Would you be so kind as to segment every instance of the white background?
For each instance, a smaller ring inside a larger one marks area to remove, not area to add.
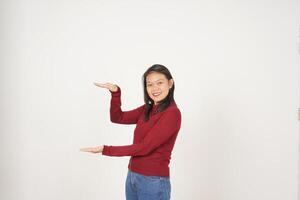
[[[0,37],[1,61],[1,99],[0,103],[1,129],[0,200],[68,200],[125,199],[125,181],[127,170],[128,157],[114,158],[80,152],[78,148],[105,144],[112,145],[131,144],[134,126],[112,124],[109,119],[110,92],[92,85],[94,81],[117,83],[122,89],[122,109],[128,110],[144,104],[141,80],[143,72],[153,64],[159,63],[168,67],[175,79],[175,99],[182,113],[182,126],[172,155],[171,166],[172,200],[179,200],[293,200],[297,200],[299,144],[297,113],[299,105],[299,63],[300,1],[269,1],[265,0],[247,1],[186,1],[97,0],[62,0],[58,1],[42,0],[3,0],[0,4],[1,30]]]

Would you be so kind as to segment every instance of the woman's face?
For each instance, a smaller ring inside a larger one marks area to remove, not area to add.
[[[149,97],[154,101],[155,105],[157,105],[159,101],[163,100],[168,94],[169,93],[169,89],[171,89],[173,84],[173,80],[172,79],[168,80],[165,76],[164,74],[156,72],[152,72],[146,76],[146,86]]]

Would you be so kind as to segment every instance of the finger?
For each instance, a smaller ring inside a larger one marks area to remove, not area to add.
[[[111,83],[106,83],[109,90],[114,91],[116,91],[116,85]]]
[[[117,91],[115,89],[115,85],[110,83],[101,84],[97,83],[97,86],[108,89],[108,90],[113,91]]]
[[[92,150],[91,148],[81,148],[80,151],[83,151],[88,152]]]
[[[114,85],[112,83],[108,82],[106,82],[106,85],[110,86]]]
[[[113,84],[111,83],[105,83],[106,87],[109,88],[113,86]]]
[[[106,85],[104,84],[94,82],[94,86],[95,85],[99,87],[106,87]]]
[[[111,90],[111,86],[110,85],[106,83],[104,84],[98,83],[94,83],[95,85],[102,88],[107,88],[105,89]]]

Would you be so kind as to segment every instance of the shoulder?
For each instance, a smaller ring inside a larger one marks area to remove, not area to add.
[[[175,111],[180,113],[180,110],[175,102],[171,102],[173,103],[170,103],[169,107],[165,110],[173,110],[173,113]]]
[[[163,111],[160,119],[161,121],[161,123],[165,123],[169,125],[167,126],[170,126],[170,128],[178,130],[180,129],[182,119],[180,110],[177,106],[173,104],[174,105],[170,105],[167,109]]]
[[[176,117],[177,115],[177,117],[181,117],[181,113],[179,108],[178,108],[176,103],[174,102],[173,101],[165,111],[163,111],[164,115]]]

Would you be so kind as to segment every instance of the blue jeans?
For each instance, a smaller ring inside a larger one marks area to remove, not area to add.
[[[171,195],[171,188],[170,179],[169,177],[155,176],[147,176],[137,173],[133,172],[129,169],[128,172],[126,180],[126,200],[169,200]]]

